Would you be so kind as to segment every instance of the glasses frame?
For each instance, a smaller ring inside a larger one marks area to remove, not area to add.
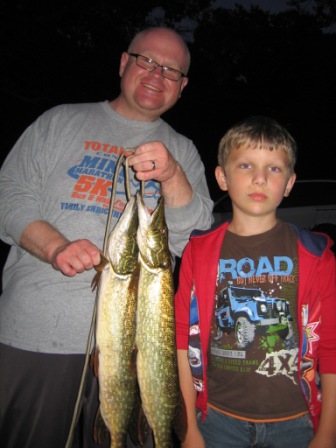
[[[174,69],[168,66],[162,65],[158,63],[154,60],[153,59],[143,55],[137,53],[133,53],[127,52],[128,55],[136,58],[136,63],[140,68],[144,69],[149,72],[153,72],[154,71],[159,67],[161,67],[162,76],[166,79],[176,82],[180,81],[183,78],[188,76],[184,74],[184,73],[176,69]],[[147,63],[152,64],[153,64],[153,68],[146,68],[139,64],[139,57],[145,59]],[[177,73],[179,74],[179,78],[178,79],[174,79],[166,76],[169,72]]]

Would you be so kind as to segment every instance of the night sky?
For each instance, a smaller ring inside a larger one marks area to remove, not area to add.
[[[192,63],[189,83],[177,105],[163,117],[178,131],[192,139],[198,148],[204,163],[211,195],[215,201],[222,195],[214,179],[218,141],[232,124],[249,115],[261,114],[270,115],[288,128],[298,142],[299,154],[297,169],[299,179],[325,178],[335,179],[335,147],[334,128],[336,120],[335,107],[336,99],[335,78],[332,68],[336,55],[335,41],[325,51],[325,46],[313,48],[315,38],[309,35],[300,34],[300,30],[295,29],[284,38],[292,39],[294,45],[300,38],[302,42],[295,53],[287,55],[289,47],[280,48],[283,29],[273,36],[278,49],[268,54],[262,52],[272,36],[263,38],[263,29],[252,50],[255,54],[245,63],[243,58],[238,73],[234,72],[235,51],[244,55],[244,45],[251,40],[248,35],[244,37],[247,23],[232,29],[232,33],[223,38],[224,56],[220,56],[222,48],[215,39],[207,48],[206,37],[214,30],[205,28],[203,40],[199,37],[197,46],[192,48]],[[67,35],[81,30],[79,26],[96,25],[88,13],[80,23],[75,11],[73,17],[64,17],[69,21],[68,28],[60,29],[63,22],[55,22],[48,9],[54,2],[40,3],[44,9],[41,14],[33,1],[34,10],[18,14],[19,8],[29,2],[7,1],[0,13],[3,39],[0,43],[2,59],[0,98],[3,120],[0,164],[25,128],[45,110],[59,103],[99,101],[115,98],[119,90],[118,68],[121,51],[126,48],[118,48],[118,25],[122,30],[123,22],[114,21],[111,26],[95,29],[95,51],[90,52],[92,43],[89,39],[84,42],[87,47],[75,47],[76,39],[71,40]],[[233,7],[237,3],[248,9],[252,5],[257,5],[274,14],[288,10],[285,0],[253,0],[249,1],[217,0],[215,6]],[[68,6],[68,2],[55,2],[57,14],[62,12],[62,4]],[[13,7],[13,14],[6,17],[3,12],[10,11]],[[292,67],[299,71],[290,78]],[[306,24],[304,20],[301,24],[304,33]],[[80,41],[87,34],[77,36]],[[1,244],[0,249],[3,253],[6,249]],[[130,24],[135,22],[129,14]],[[211,50],[210,59],[205,60]],[[274,55],[279,54],[279,62]]]

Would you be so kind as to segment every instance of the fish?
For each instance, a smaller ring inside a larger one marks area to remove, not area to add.
[[[171,258],[168,243],[168,230],[164,213],[164,199],[161,197],[155,210],[150,214],[139,192],[137,196],[139,223],[137,234],[137,239],[139,250],[140,272],[138,290],[136,341],[137,353],[136,367],[143,411],[152,430],[156,448],[169,448],[173,447],[172,433],[174,422],[177,415],[180,393],[178,377],[175,338],[174,287]]]
[[[136,197],[132,196],[128,202],[123,213],[108,238],[106,259],[108,261],[102,271],[98,287],[97,300],[96,332],[95,339],[98,362],[95,371],[98,377],[100,406],[98,415],[100,414],[111,436],[111,448],[122,448],[126,446],[126,436],[138,398],[137,374],[134,359],[135,336],[136,330],[136,314],[139,267],[137,238],[138,218]]]

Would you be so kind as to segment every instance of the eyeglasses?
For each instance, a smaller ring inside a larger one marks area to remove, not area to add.
[[[132,53],[127,53],[131,56],[136,57],[136,64],[140,67],[150,72],[154,71],[157,67],[161,67],[163,77],[172,81],[179,81],[183,77],[187,77],[181,71],[159,64],[152,59],[144,56],[140,54]]]

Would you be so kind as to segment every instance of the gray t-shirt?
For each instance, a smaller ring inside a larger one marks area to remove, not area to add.
[[[49,222],[70,240],[86,238],[102,248],[111,189],[116,162],[123,149],[134,147],[146,142],[159,140],[163,142],[182,167],[193,189],[193,200],[184,207],[176,209],[165,207],[166,217],[169,230],[169,241],[172,254],[180,256],[193,228],[206,229],[211,225],[212,202],[209,196],[203,166],[196,148],[190,140],[176,132],[162,119],[152,122],[143,122],[128,120],[113,111],[107,102],[99,103],[62,105],[45,112],[22,135],[7,158],[0,173],[0,237],[12,246],[3,272],[3,293],[0,299],[0,342],[19,348],[39,352],[68,354],[85,352],[95,296],[90,287],[94,271],[85,272],[72,278],[66,277],[46,263],[39,260],[20,248],[18,244],[23,231],[32,221],[43,220]],[[112,227],[122,212],[126,202],[123,169],[119,176]],[[149,209],[154,209],[160,194],[158,182],[146,182],[145,201]],[[130,171],[132,195],[139,191],[139,185]]]

